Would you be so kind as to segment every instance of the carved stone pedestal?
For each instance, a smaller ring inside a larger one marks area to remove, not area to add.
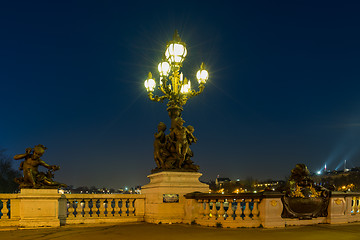
[[[50,227],[58,227],[65,224],[66,216],[66,200],[65,195],[58,193],[58,189],[22,189],[18,196],[19,206],[20,227],[27,228]]]
[[[352,201],[352,197],[347,194],[348,193],[340,192],[332,192],[332,197],[331,195],[328,211],[327,222],[331,224],[341,224],[350,222],[349,219],[351,217]]]
[[[185,213],[185,200],[184,195],[193,192],[199,192],[208,193],[210,187],[206,184],[202,183],[197,179],[203,174],[196,172],[176,172],[165,171],[149,175],[150,183],[142,187],[142,193],[146,195],[145,204],[145,221],[152,223],[180,223],[184,221]]]

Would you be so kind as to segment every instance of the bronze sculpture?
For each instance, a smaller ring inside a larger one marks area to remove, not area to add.
[[[162,167],[164,164],[163,155],[164,157],[165,145],[165,140],[166,138],[165,133],[166,127],[165,123],[161,122],[158,125],[158,132],[154,134],[155,138],[154,145],[154,159],[156,163],[158,168],[162,168]]]
[[[175,124],[174,128],[170,128],[170,134],[165,136],[166,125],[162,122],[159,123],[158,128],[158,132],[154,134],[155,138],[154,145],[154,157],[157,167],[151,172],[157,172],[162,170],[191,171],[198,171],[199,166],[193,164],[193,162],[189,159],[194,155],[189,146],[194,142],[195,144],[197,140],[193,135],[194,129],[191,125],[185,127],[183,126],[184,120],[180,117],[178,117],[174,120]]]
[[[316,185],[310,177],[310,173],[305,164],[297,164],[295,168],[291,171],[291,175],[289,179],[285,194],[282,199],[283,204],[284,206],[282,214],[282,218],[290,218],[309,219],[319,217],[327,217],[327,211],[330,198],[330,191],[320,186]]]
[[[47,148],[42,145],[38,145],[33,148],[27,148],[24,154],[19,154],[14,156],[14,160],[18,160],[25,159],[20,164],[19,170],[23,170],[23,177],[17,178],[14,180],[19,184],[19,188],[32,188],[36,189],[41,188],[55,188],[66,187],[66,185],[52,180],[54,176],[53,172],[60,169],[60,167],[55,165],[49,165],[39,158],[44,154],[44,153]],[[39,166],[42,166],[48,169],[47,173],[37,171]]]

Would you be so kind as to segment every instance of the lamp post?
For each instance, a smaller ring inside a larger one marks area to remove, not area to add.
[[[196,138],[191,134],[194,130],[191,126],[185,127],[181,125],[185,122],[181,118],[183,107],[189,98],[199,95],[204,89],[209,75],[205,68],[204,63],[202,63],[196,75],[199,84],[198,91],[191,90],[191,81],[185,77],[180,70],[183,62],[187,54],[186,44],[181,40],[176,30],[173,39],[168,43],[166,49],[162,62],[158,64],[159,75],[160,75],[158,88],[163,95],[159,96],[153,94],[156,84],[150,71],[148,77],[145,81],[144,85],[148,93],[149,99],[156,102],[162,102],[166,99],[168,100],[167,109],[171,122],[170,134],[165,136],[164,132],[166,128],[164,123],[159,124],[158,131],[155,135],[154,152],[154,157],[157,164],[157,170],[170,169],[184,169],[190,171],[190,165],[195,166],[189,158],[193,155],[189,147],[192,142],[196,142]]]

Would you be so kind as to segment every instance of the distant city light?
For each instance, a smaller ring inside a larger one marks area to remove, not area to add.
[[[317,174],[320,175],[321,173],[321,171],[318,171]]]

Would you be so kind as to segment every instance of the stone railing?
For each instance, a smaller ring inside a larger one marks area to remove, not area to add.
[[[19,207],[18,194],[0,194],[0,226],[17,226],[19,223],[20,216],[19,215],[19,211],[20,211]]]
[[[351,215],[353,216],[356,215],[360,216],[360,194],[357,196],[353,196],[352,199]]]
[[[360,221],[359,203],[360,201],[360,193],[348,193],[336,192],[332,192],[331,199],[331,200],[329,204],[329,209],[328,222],[331,223],[344,223]]]
[[[66,224],[89,223],[114,222],[129,222],[144,221],[144,214],[145,208],[144,195],[132,194],[65,194],[67,201],[67,213]]]
[[[216,226],[236,228],[239,227],[261,227],[268,223],[267,216],[269,206],[272,206],[272,210],[276,212],[276,214],[272,224],[276,224],[276,221],[281,220],[281,210],[282,212],[281,198],[282,194],[278,193],[270,193],[266,194],[260,193],[221,194],[215,194],[196,193],[184,195],[187,199],[185,214],[186,223],[195,223],[206,226]]]
[[[145,207],[145,196],[140,194],[63,194],[57,193],[57,190],[32,190],[26,189],[18,194],[0,194],[0,227],[6,227],[10,226],[21,227],[54,227],[67,224],[100,223],[135,222],[140,221],[144,221]]]
[[[241,227],[283,227],[291,225],[308,225],[322,223],[328,223],[332,224],[345,223],[360,221],[360,193],[346,193],[332,192],[328,209],[328,216],[304,220],[287,218],[282,218],[281,215],[283,209],[283,205],[281,199],[284,194],[273,192],[258,193],[224,194],[216,194],[194,193],[185,195],[187,200],[185,206],[185,215],[184,222],[189,223],[195,223],[206,226],[218,226],[234,228]]]
[[[351,198],[351,209],[350,214],[351,212],[350,219],[351,222],[360,221],[360,193],[358,193],[358,194],[354,196],[350,196],[349,198]]]
[[[171,214],[175,207],[180,208],[175,211],[183,214],[179,223],[194,223],[206,226],[217,226],[234,228],[241,227],[263,227],[267,228],[278,227],[283,227],[291,225],[306,225],[322,223],[339,224],[360,221],[360,193],[352,193],[332,192],[329,203],[327,216],[304,220],[287,218],[282,218],[283,205],[281,199],[284,194],[275,192],[265,192],[261,193],[221,194],[194,193],[186,194],[184,199],[180,195],[180,201],[176,203],[161,202],[167,207],[167,213]],[[54,189],[49,190],[43,189],[32,190],[24,189],[18,194],[0,194],[0,227],[14,226],[19,227],[54,227],[66,224],[111,223],[146,221],[146,216],[153,213],[149,209],[153,205],[146,205],[147,194],[60,194]]]

